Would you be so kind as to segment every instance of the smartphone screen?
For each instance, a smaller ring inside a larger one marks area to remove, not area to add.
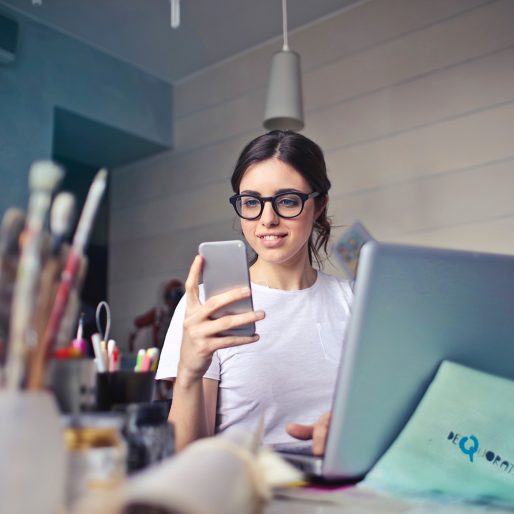
[[[199,254],[204,258],[203,281],[206,299],[218,294],[237,288],[250,287],[249,271],[245,244],[241,240],[229,241],[207,242],[199,244]],[[215,313],[213,317],[218,318],[225,315],[245,313],[254,309],[251,296],[226,306]],[[250,323],[219,334],[224,336],[229,335],[249,336],[255,334],[255,324]]]

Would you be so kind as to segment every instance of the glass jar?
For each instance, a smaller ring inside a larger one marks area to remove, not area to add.
[[[124,480],[126,476],[127,447],[121,432],[123,424],[123,417],[112,415],[101,415],[89,414],[78,417],[70,418],[64,430],[64,437],[67,456],[68,475],[67,492],[67,503],[69,507],[83,496],[93,494],[97,491],[105,491],[119,486]]]

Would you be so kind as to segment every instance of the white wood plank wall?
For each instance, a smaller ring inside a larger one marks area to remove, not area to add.
[[[514,6],[513,0],[370,0],[290,34],[290,46],[302,56],[307,135],[324,147],[333,185],[330,208],[335,225],[344,226],[359,218],[378,239],[456,248],[514,253]],[[281,47],[279,39],[199,73],[175,85],[175,150],[113,172],[109,284],[109,297],[114,315],[113,330],[120,340],[127,336],[133,317],[155,304],[158,285],[173,276],[184,280],[198,244],[204,240],[236,238],[239,234],[228,200],[231,169],[245,142],[264,131],[261,126],[271,55]]]

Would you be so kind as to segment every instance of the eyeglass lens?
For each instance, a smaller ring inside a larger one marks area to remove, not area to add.
[[[272,201],[275,212],[281,216],[286,218],[298,216],[302,212],[304,200],[298,195],[294,193],[287,193],[273,197]],[[264,202],[262,199],[251,196],[241,195],[235,205],[239,214],[244,218],[256,218],[260,216],[264,207]]]

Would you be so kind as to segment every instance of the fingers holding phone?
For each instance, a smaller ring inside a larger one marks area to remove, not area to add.
[[[200,256],[195,257],[186,284],[187,301],[180,361],[181,369],[195,379],[201,378],[211,363],[213,353],[219,349],[256,342],[259,338],[255,333],[255,322],[264,318],[264,312],[253,310],[250,284],[244,243],[240,241],[223,241],[225,242],[202,243],[199,248]],[[198,284],[202,272],[206,300],[204,304],[200,303]]]
[[[210,317],[209,315],[210,324],[210,328],[214,331],[214,335],[216,339],[213,343],[216,349],[226,348],[243,344],[247,344],[258,340],[258,335],[254,333],[249,335],[247,328],[249,326],[255,327],[255,323],[265,317],[264,311],[250,311],[238,314],[226,314],[219,316],[219,309],[215,308],[209,307]]]
[[[201,305],[199,294],[199,289],[198,285],[200,281],[202,274],[203,262],[203,258],[199,255],[197,255],[194,260],[190,268],[188,276],[185,283],[185,288],[187,304],[187,308],[193,308]]]

